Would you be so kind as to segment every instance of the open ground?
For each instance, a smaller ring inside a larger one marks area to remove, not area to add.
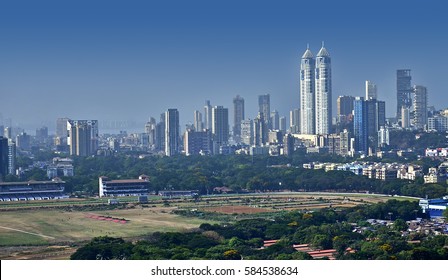
[[[147,205],[126,204],[126,207],[105,210],[100,208],[87,209],[69,208],[65,201],[61,207],[49,207],[45,204],[40,209],[39,204],[33,203],[33,207],[29,208],[29,204],[22,207],[15,205],[13,210],[7,207],[0,207],[0,259],[67,259],[76,250],[76,246],[98,236],[122,237],[128,239],[137,239],[155,231],[178,231],[196,228],[202,223],[210,222],[204,219],[180,216],[172,213],[173,210],[181,209],[237,215],[242,214],[254,214],[296,209],[309,211],[328,207],[339,208],[352,207],[359,204],[374,203],[391,199],[387,196],[359,194],[298,193],[265,193],[261,194],[209,196],[196,200],[183,198],[167,200],[153,200]],[[86,205],[91,205],[91,201],[86,201]],[[126,221],[126,223],[116,222],[117,220]],[[102,217],[97,219],[91,217]]]

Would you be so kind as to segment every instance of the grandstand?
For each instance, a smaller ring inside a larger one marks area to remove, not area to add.
[[[65,182],[59,179],[60,178],[56,178],[51,181],[39,181],[17,182],[0,182],[0,201],[16,201],[39,200],[60,199],[64,198],[68,198],[68,196],[64,194]]]
[[[135,196],[148,195],[150,186],[149,177],[145,175],[140,175],[138,179],[113,180],[111,180],[105,176],[99,177],[99,197],[108,197],[131,196]]]
[[[422,209],[422,212],[428,214],[430,218],[436,218],[441,217],[443,216],[443,212],[447,209],[448,205],[448,196],[444,196],[446,197],[435,199],[422,199],[419,201],[419,205]]]

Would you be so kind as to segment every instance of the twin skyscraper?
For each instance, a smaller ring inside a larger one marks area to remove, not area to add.
[[[331,129],[332,119],[332,91],[331,68],[331,59],[329,54],[323,44],[315,58],[308,46],[301,59],[300,78],[300,130],[301,134],[329,134]]]

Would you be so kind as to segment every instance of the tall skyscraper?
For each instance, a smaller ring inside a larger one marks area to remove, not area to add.
[[[4,134],[3,134],[5,138],[12,139],[13,137],[12,132],[12,128],[10,127],[5,127],[4,130]]]
[[[31,137],[27,133],[23,132],[16,136],[16,144],[19,149],[25,151],[30,151],[31,149]]]
[[[203,130],[203,126],[202,115],[198,110],[195,110],[194,113],[194,130],[198,132]]]
[[[241,123],[241,142],[249,146],[252,146],[254,141],[253,140],[254,137],[253,136],[254,129],[253,128],[253,121],[249,119],[250,120],[243,120]]]
[[[279,120],[280,125],[279,130],[285,134],[286,132],[286,118],[287,117],[284,116],[280,117],[280,122]]]
[[[206,103],[204,107],[204,128],[207,129],[212,130],[212,106],[209,100],[206,100]]]
[[[366,97],[365,95],[366,100],[375,99],[377,99],[377,85],[372,82],[367,80],[365,83]]]
[[[259,95],[258,98],[259,109],[258,111],[261,118],[264,122],[268,130],[272,128],[270,116],[270,95],[268,94],[264,94],[266,95]]]
[[[332,119],[332,90],[331,67],[331,58],[323,44],[315,59],[308,47],[301,59],[300,82],[300,120],[301,124],[300,128],[302,134],[329,134],[331,129]]]
[[[410,127],[410,109],[407,107],[403,106],[401,112],[401,127],[405,129],[411,128]]]
[[[347,116],[353,113],[353,101],[356,99],[352,96],[339,96],[337,99],[337,116]]]
[[[234,122],[233,129],[233,133],[234,141],[238,143],[241,142],[241,123],[245,118],[245,111],[244,98],[243,98],[238,95],[233,99],[234,111],[234,116],[233,120]]]
[[[280,128],[280,119],[279,114],[277,110],[273,110],[270,115],[271,121],[271,129],[275,130],[279,130]]]
[[[179,124],[179,113],[177,109],[168,109],[165,114],[165,156],[171,156],[175,155],[179,153],[179,143],[180,139]]]
[[[322,46],[316,57],[315,78],[316,82],[315,83],[316,88],[315,91],[316,100],[315,104],[316,124],[316,134],[329,134],[331,129],[332,119],[332,90],[331,67],[331,59],[329,53],[323,45]]]
[[[253,124],[253,130],[254,128],[253,137],[254,138],[253,145],[256,146],[261,146],[265,145],[268,141],[268,131],[267,126],[263,119],[261,115],[261,113],[259,113],[257,117],[254,119]]]
[[[301,133],[300,132],[300,110],[298,109],[294,109],[290,111],[290,133],[295,134]]]
[[[160,119],[156,126],[156,141],[155,150],[157,151],[161,151],[165,152],[165,139],[166,117],[166,113],[162,113],[160,116]]]
[[[388,146],[390,142],[389,141],[389,132],[388,127],[386,127],[382,126],[378,132],[378,147]]]
[[[368,149],[368,138],[367,117],[366,104],[362,97],[356,97],[354,101],[354,127],[355,149],[356,152],[360,152],[367,153]]]
[[[1,136],[0,137],[0,180],[2,180],[2,178],[8,174],[8,150],[9,152],[8,143],[8,138]]]
[[[300,75],[300,134],[315,134],[315,91],[315,70],[316,62],[314,56],[308,47],[303,55],[301,60]],[[293,126],[291,123],[291,127]]]
[[[67,126],[68,136],[67,141],[70,147],[70,155],[85,156],[90,156],[96,153],[98,146],[98,120],[67,120]]]
[[[151,117],[150,117],[149,121],[145,124],[145,132],[148,136],[148,147],[151,149],[155,149],[156,144],[157,126],[155,118]]]
[[[60,137],[65,138],[67,137],[67,126],[69,119],[69,118],[64,117],[66,118],[58,118],[56,121],[56,137]]]
[[[413,90],[411,86],[411,70],[409,69],[400,69],[402,70],[397,70],[397,106],[396,115],[398,119],[401,115],[401,111],[402,107],[410,108],[412,104],[412,94]]]
[[[218,153],[220,147],[228,143],[229,135],[229,126],[228,113],[228,109],[221,106],[215,106],[212,110],[212,131],[214,143],[214,153]]]
[[[415,128],[419,129],[423,129],[427,123],[428,117],[427,91],[426,87],[419,85],[417,85],[413,87],[413,109],[414,113],[413,124]]]
[[[361,97],[356,97],[354,103],[354,127],[355,147],[355,151],[367,153],[368,148],[374,148],[378,147],[378,132],[381,127],[385,127],[385,101],[378,101],[374,99],[366,100]]]
[[[8,174],[14,175],[15,174],[16,160],[16,144],[12,139],[8,139]]]

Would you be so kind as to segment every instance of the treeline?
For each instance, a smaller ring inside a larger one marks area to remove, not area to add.
[[[365,205],[341,211],[336,211],[329,209],[311,213],[303,213],[295,211],[287,212],[274,220],[257,219],[243,220],[230,224],[217,225],[203,224],[197,229],[189,232],[173,232],[163,233],[157,232],[144,237],[138,242],[127,242],[120,238],[104,237],[98,237],[79,249],[72,255],[70,259],[206,259],[217,260],[240,259],[260,259],[264,260],[273,259],[283,260],[300,259],[312,259],[309,254],[297,251],[293,248],[292,244],[307,244],[316,249],[337,249],[336,258],[341,259],[448,259],[448,236],[429,236],[418,234],[412,234],[406,237],[402,237],[402,231],[407,229],[407,224],[403,221],[422,214],[417,202],[391,200],[373,205]],[[367,218],[394,219],[394,225],[390,227],[384,226],[370,226],[368,231],[361,233],[353,232],[354,223],[363,224]],[[279,242],[266,248],[262,249],[263,241],[275,239]],[[355,249],[350,253],[346,253],[348,248]]]
[[[436,184],[424,185],[420,182],[412,182],[401,180],[385,182],[355,175],[351,172],[337,171],[310,170],[301,168],[302,163],[316,160],[343,161],[340,157],[331,158],[306,155],[296,155],[290,158],[284,157],[253,157],[245,155],[211,156],[185,156],[163,157],[151,156],[144,158],[131,156],[118,155],[111,157],[74,158],[75,172],[76,176],[63,178],[67,183],[66,191],[91,195],[98,193],[98,176],[107,176],[113,179],[136,178],[142,174],[149,175],[151,182],[151,186],[154,191],[167,190],[198,190],[202,194],[212,194],[215,187],[221,187],[226,186],[235,192],[250,191],[278,191],[282,190],[303,191],[325,191],[382,193],[392,195],[404,195],[422,197],[440,197],[446,194],[446,184]]]

